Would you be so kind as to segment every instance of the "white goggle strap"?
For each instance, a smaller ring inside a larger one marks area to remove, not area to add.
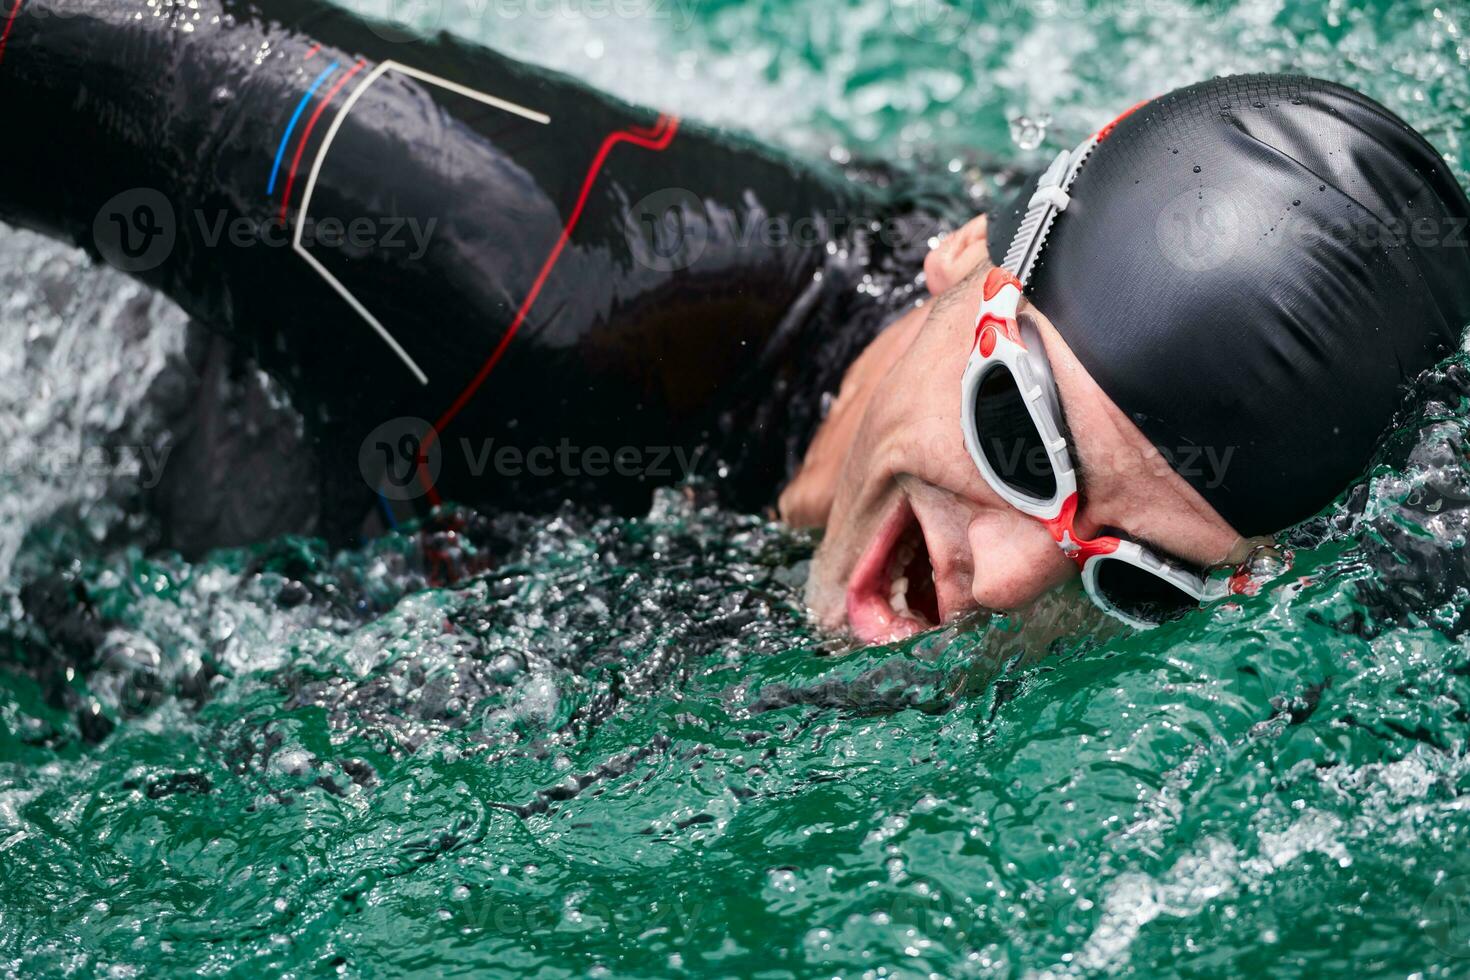
[[[1004,259],[1003,267],[1014,275],[1024,286],[1029,283],[1030,274],[1038,258],[1057,215],[1068,207],[1070,201],[1069,190],[1087,157],[1099,141],[1094,134],[1073,150],[1060,152],[1038,182],[1037,188],[1028,202],[1027,211],[1014,236]]]

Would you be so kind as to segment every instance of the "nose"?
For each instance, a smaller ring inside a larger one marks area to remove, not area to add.
[[[969,525],[967,535],[974,560],[971,596],[981,607],[1002,610],[1021,608],[1077,573],[1074,566],[1057,545],[1043,524],[1013,509],[1001,510],[988,509],[976,515]]]

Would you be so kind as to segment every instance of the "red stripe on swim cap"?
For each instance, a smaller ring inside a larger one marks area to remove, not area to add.
[[[1113,120],[1097,132],[1096,139],[1100,142],[1106,139],[1121,122],[1136,111],[1153,100],[1153,98],[1142,100],[1123,112]]]

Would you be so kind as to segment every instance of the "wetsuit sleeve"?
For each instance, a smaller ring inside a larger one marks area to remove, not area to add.
[[[690,451],[707,437],[722,405],[779,361],[791,311],[809,297],[831,244],[868,220],[878,205],[845,179],[656,111],[640,110],[448,36],[406,44],[342,9],[312,0],[156,4],[140,0],[19,0],[0,62],[0,100],[7,106],[7,144],[0,156],[0,218],[66,238],[168,293],[193,315],[232,338],[286,384],[331,457],[323,465],[357,475],[364,439],[386,420],[410,416],[428,422],[443,459],[433,496],[522,505],[572,495],[637,508],[659,476],[622,476],[612,460],[586,473],[586,451],[660,447]],[[496,466],[494,453],[509,444],[523,461],[514,474]],[[549,447],[551,473],[531,472],[528,453]]]

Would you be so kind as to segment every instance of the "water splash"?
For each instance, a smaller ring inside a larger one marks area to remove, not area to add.
[[[1036,119],[1023,115],[1012,119],[1010,123],[1010,132],[1011,142],[1020,150],[1029,152],[1041,146],[1045,139],[1051,117]]]

